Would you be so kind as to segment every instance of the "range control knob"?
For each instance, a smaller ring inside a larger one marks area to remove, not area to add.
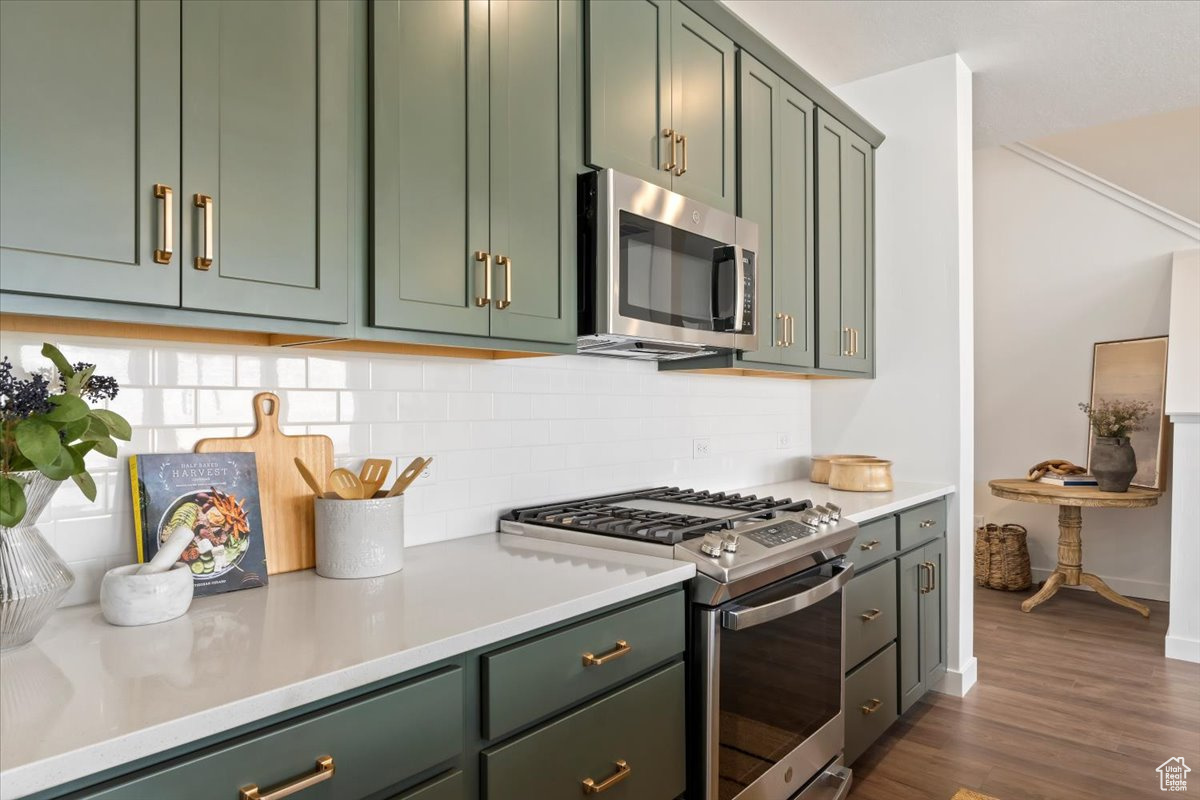
[[[830,510],[826,507],[822,505],[816,505],[811,510],[819,515],[820,521],[822,523],[826,523],[830,522],[832,516]]]
[[[841,512],[841,507],[833,503],[826,503],[825,507],[829,512],[831,521],[836,523],[840,520]]]
[[[734,553],[737,551],[739,542],[739,534],[732,532],[727,532],[724,536],[723,547],[726,552],[730,553]]]
[[[716,558],[721,555],[724,547],[724,539],[720,534],[714,533],[707,533],[704,537],[700,545],[701,552],[711,557]]]
[[[819,513],[812,509],[808,509],[801,513],[800,518],[801,523],[813,529],[817,529],[821,523],[821,517]]]

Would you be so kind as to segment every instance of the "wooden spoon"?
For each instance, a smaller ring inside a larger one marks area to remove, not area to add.
[[[298,470],[310,488],[318,498],[324,498],[325,493],[316,478],[303,462],[301,458],[295,457],[294,461]]]
[[[357,500],[364,499],[364,485],[357,475],[344,468],[337,468],[329,474],[329,483],[334,493],[343,500]]]
[[[380,490],[386,478],[392,462],[386,459],[373,458],[365,461],[358,476],[364,487],[363,498],[371,498]]]
[[[408,488],[432,461],[433,457],[426,459],[417,457],[402,471],[385,497],[391,498],[401,494]]]

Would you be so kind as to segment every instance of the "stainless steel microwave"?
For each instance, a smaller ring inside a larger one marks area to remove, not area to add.
[[[757,225],[640,179],[609,170],[582,174],[579,179],[579,316],[578,353],[652,360],[672,360],[731,351],[757,349],[756,314],[756,277]]]

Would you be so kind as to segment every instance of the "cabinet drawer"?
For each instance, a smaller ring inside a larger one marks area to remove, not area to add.
[[[577,800],[583,794],[583,782],[590,778],[596,785],[625,773],[608,796],[625,800],[665,800],[679,796],[685,790],[684,665],[679,662],[571,713],[535,731],[483,752],[484,800]]]
[[[946,533],[947,521],[946,500],[939,500],[902,512],[899,516],[900,549],[905,550],[941,536]]]
[[[891,556],[897,552],[897,525],[895,516],[889,516],[885,518],[861,525],[858,534],[847,556],[854,564],[857,573]]]
[[[845,762],[851,765],[898,717],[897,700],[896,645],[893,644],[847,676],[845,687],[846,713],[845,738]]]
[[[392,800],[466,800],[466,784],[462,771],[454,771],[421,784],[391,799]]]
[[[334,777],[304,790],[304,800],[330,800],[371,795],[458,755],[462,749],[463,685],[462,671],[455,667],[362,699],[355,700],[209,752],[86,796],[91,800],[140,800],[169,797],[173,800],[204,800],[237,796],[239,788],[255,783],[264,792],[316,771],[317,758],[330,755],[334,761]]]
[[[844,597],[846,612],[845,635],[845,662],[848,670],[852,669],[864,659],[895,639],[897,635],[897,591],[896,566],[893,562],[880,565],[868,572],[856,575],[846,586]]]
[[[684,650],[684,593],[678,591],[482,657],[483,692],[483,737],[491,741],[608,689]],[[610,655],[611,660],[586,665],[583,655],[592,653],[598,660]]]

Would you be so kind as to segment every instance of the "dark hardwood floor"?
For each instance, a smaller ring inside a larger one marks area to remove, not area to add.
[[[1168,604],[1152,601],[1149,621],[1088,591],[1064,590],[1028,615],[1020,611],[1019,603],[1032,592],[1012,593],[976,589],[975,651],[979,664],[978,683],[965,699],[930,693],[854,764],[855,782],[851,800],[947,800],[962,786],[1002,800],[1115,800],[1200,795],[1200,665],[1165,658],[1162,654]],[[1158,765],[1180,755],[1192,769],[1187,793],[1166,795],[1159,789]]]

